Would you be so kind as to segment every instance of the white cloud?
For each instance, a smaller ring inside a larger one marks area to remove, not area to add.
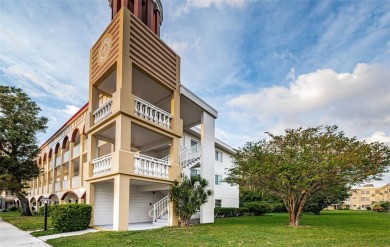
[[[171,17],[174,18],[178,17],[184,14],[188,13],[194,8],[208,8],[213,6],[213,5],[217,7],[217,8],[221,8],[225,6],[234,7],[241,7],[245,4],[245,0],[187,0],[183,5],[178,7]]]
[[[75,114],[80,108],[76,106],[72,105],[66,105],[66,107],[65,105],[66,109],[64,109],[64,111],[66,114],[71,116]]]
[[[370,143],[375,142],[380,142],[385,144],[389,146],[390,146],[390,136],[387,136],[385,132],[379,131],[377,131],[370,136],[363,139]]]
[[[350,135],[356,135],[363,138],[377,131],[389,130],[390,122],[390,69],[377,64],[357,64],[352,73],[338,73],[330,69],[319,70],[314,72],[301,75],[288,86],[275,86],[260,89],[256,92],[239,95],[227,103],[237,111],[249,111],[252,119],[248,119],[248,128],[253,129],[252,122],[254,118],[259,124],[255,128],[262,127],[268,131],[280,133],[285,129],[301,126],[313,126],[331,124],[337,124]]]

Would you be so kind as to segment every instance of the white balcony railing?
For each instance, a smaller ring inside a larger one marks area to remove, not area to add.
[[[55,185],[55,192],[58,192],[59,190],[59,182],[56,182]]]
[[[112,155],[110,154],[103,156],[96,159],[92,161],[93,167],[93,176],[98,176],[111,173],[111,169]]]
[[[56,157],[56,167],[62,164],[62,160],[60,155],[59,157]]]
[[[94,124],[95,124],[101,121],[105,118],[112,113],[112,99],[109,99],[96,110],[93,112],[94,120]]]
[[[63,180],[63,190],[69,189],[69,185],[68,187],[69,183],[69,180]]]
[[[79,176],[75,176],[74,178],[73,176],[72,183],[72,188],[76,188],[80,187],[80,180]]]
[[[69,152],[70,154],[69,150],[68,150],[64,152],[63,157],[63,162],[65,162],[69,161],[69,154],[70,156]]]
[[[135,156],[134,173],[144,175],[162,178],[168,178],[169,176],[169,170],[170,164],[165,160],[155,158],[144,155],[138,154],[140,155]]]
[[[148,120],[155,123],[167,128],[170,128],[170,121],[172,117],[169,113],[153,105],[148,102],[141,99],[137,97],[135,97],[135,114]]]
[[[78,156],[79,156],[80,152],[80,144],[78,144],[74,146],[73,151],[73,157],[71,158],[74,158]]]
[[[51,159],[49,163],[50,165],[50,169],[53,169],[54,167],[54,159]]]

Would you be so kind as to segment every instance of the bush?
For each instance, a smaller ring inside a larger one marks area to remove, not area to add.
[[[267,213],[272,212],[272,208],[270,204],[266,202],[262,202],[258,201],[256,202],[250,202],[245,204],[245,208],[247,209],[247,212],[255,216],[263,215],[263,214]]]
[[[376,206],[373,206],[372,210],[378,212],[384,212],[384,208],[379,205],[374,205]]]
[[[247,210],[246,208],[225,208],[217,207],[215,208],[214,209],[214,217],[217,218],[233,217],[244,216]]]
[[[84,229],[88,228],[91,218],[92,206],[85,204],[63,204],[61,205],[53,205],[51,211],[51,218],[54,229],[60,232],[64,232],[84,230]]]
[[[283,204],[285,203],[273,203],[272,206],[272,212],[277,213],[286,213],[287,211],[287,209],[285,205]]]
[[[47,215],[49,218],[52,210],[53,206],[53,205],[48,205],[47,207],[48,213],[47,211]],[[39,213],[38,213],[39,215],[44,216],[44,206],[41,206],[39,209]]]

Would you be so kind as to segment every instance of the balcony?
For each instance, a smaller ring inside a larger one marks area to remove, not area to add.
[[[76,188],[80,187],[80,181],[78,180],[80,180],[79,176],[75,176],[74,178],[73,176],[72,183],[72,188]]]
[[[64,163],[68,161],[69,161],[69,150],[68,150],[64,152],[63,157],[63,161]]]
[[[68,187],[69,183],[69,180],[63,180],[63,190],[69,189],[69,185]]]
[[[111,173],[112,161],[112,155],[110,154],[103,156],[93,160],[92,162],[93,168],[93,177],[99,176]]]
[[[62,160],[60,155],[59,157],[56,157],[56,167],[62,164]]]
[[[94,124],[96,124],[103,120],[104,119],[109,115],[112,113],[112,99],[109,99],[96,110],[93,112],[94,120]]]
[[[169,176],[169,171],[170,163],[168,162],[169,158],[167,159],[159,159],[140,154],[136,156],[135,155],[134,169],[134,173],[137,174],[155,177],[162,178],[168,178]]]
[[[72,158],[78,157],[80,154],[80,144],[78,144],[74,146],[73,151],[73,157]]]
[[[142,99],[135,96],[135,113],[136,115],[146,119],[157,124],[166,128],[170,128],[170,122],[172,117],[171,114],[153,105],[146,101],[142,100]]]

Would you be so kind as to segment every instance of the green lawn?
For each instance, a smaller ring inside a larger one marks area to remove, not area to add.
[[[20,212],[18,211],[14,211],[12,212],[0,212],[0,216],[3,220],[8,222],[23,230],[28,231],[43,230],[44,226],[44,217],[42,216],[32,216],[28,217],[24,216],[20,216]],[[48,228],[52,227],[51,226],[51,221],[49,216],[48,218]]]
[[[224,219],[218,219],[215,224],[199,225],[186,228],[175,227],[143,231],[127,232],[100,232],[77,236],[49,240],[48,243],[55,246],[171,246],[286,246],[390,246],[390,214],[367,211],[324,211],[320,216],[310,215],[304,215],[300,222],[302,227],[294,228],[287,226],[288,218],[286,214],[272,214],[256,217],[244,217]]]

